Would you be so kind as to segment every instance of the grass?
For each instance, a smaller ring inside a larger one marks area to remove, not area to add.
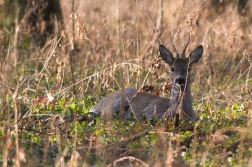
[[[113,1],[75,1],[75,13],[71,14],[68,1],[61,2],[65,26],[55,24],[54,33],[49,36],[43,46],[38,45],[36,34],[32,34],[32,29],[27,28],[28,21],[26,17],[14,20],[15,26],[10,28],[3,27],[0,31],[1,36],[0,65],[0,97],[0,164],[4,166],[143,166],[249,166],[252,162],[251,118],[252,110],[251,38],[252,23],[251,10],[252,3],[248,2],[242,14],[237,13],[237,0],[231,1],[224,6],[213,5],[210,0],[189,2],[180,0],[176,1]],[[173,121],[167,120],[149,122],[144,119],[140,121],[131,120],[125,121],[115,120],[110,123],[105,122],[98,117],[90,118],[88,111],[105,95],[125,87],[140,87],[144,84],[152,85],[162,96],[170,97],[169,93],[162,93],[161,89],[168,76],[166,72],[168,68],[162,62],[160,68],[152,68],[152,62],[159,56],[158,47],[160,43],[171,49],[169,41],[171,31],[173,42],[180,52],[187,39],[187,33],[191,33],[191,42],[188,47],[188,53],[201,43],[204,47],[202,59],[192,70],[193,75],[191,87],[193,95],[193,106],[200,119],[195,123],[181,120],[179,127],[173,128]],[[31,13],[27,9],[27,15]]]

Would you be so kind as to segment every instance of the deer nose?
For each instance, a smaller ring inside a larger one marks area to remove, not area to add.
[[[181,77],[180,77],[176,79],[175,82],[177,84],[181,85],[185,84],[185,78]]]

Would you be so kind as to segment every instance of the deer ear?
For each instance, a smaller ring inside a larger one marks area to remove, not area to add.
[[[161,56],[164,61],[170,66],[172,66],[174,59],[171,52],[164,46],[162,45],[160,45],[159,50]]]
[[[200,45],[192,51],[189,56],[189,60],[191,64],[196,63],[198,62],[202,55],[203,51],[203,47],[204,46]]]

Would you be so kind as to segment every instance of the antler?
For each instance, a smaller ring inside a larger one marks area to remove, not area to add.
[[[179,58],[179,54],[175,46],[173,45],[171,37],[171,31],[170,33],[170,42],[176,54],[176,57]]]
[[[188,32],[188,40],[183,50],[181,57],[184,58],[185,58],[185,55],[186,49],[190,41],[190,34]]]

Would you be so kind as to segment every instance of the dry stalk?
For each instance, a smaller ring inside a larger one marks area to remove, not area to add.
[[[137,158],[130,156],[126,156],[128,157],[123,157],[118,159],[111,163],[113,164],[111,165],[112,164],[105,166],[108,167],[116,166],[116,164],[125,160],[135,161],[141,164],[140,166],[147,167],[149,167],[149,165]]]

